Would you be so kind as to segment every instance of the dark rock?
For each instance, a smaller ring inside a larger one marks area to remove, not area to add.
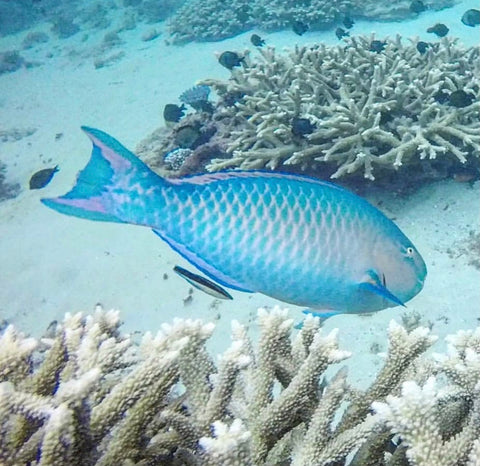
[[[22,44],[22,48],[25,49],[29,49],[35,46],[48,41],[49,37],[46,33],[38,31],[34,31],[27,34],[25,38],[23,39]]]
[[[17,70],[22,67],[26,63],[24,59],[17,50],[11,50],[13,51],[0,52],[0,74],[9,72],[13,72]]]
[[[80,29],[78,25],[74,23],[71,19],[64,17],[60,17],[55,19],[51,28],[51,31],[60,38],[64,39],[69,37],[77,33]]]

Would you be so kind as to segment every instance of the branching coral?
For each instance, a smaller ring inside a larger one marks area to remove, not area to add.
[[[259,344],[253,345],[244,326],[232,322],[232,344],[215,362],[206,350],[206,344],[213,331],[213,325],[199,321],[175,319],[173,324],[164,324],[157,335],[145,334],[138,345],[120,332],[118,312],[99,310],[90,316],[68,315],[52,337],[38,341],[24,336],[10,326],[0,336],[0,463],[7,465],[29,464],[48,465],[220,465],[257,466],[277,464],[304,466],[340,464],[383,465],[474,465],[479,457],[478,436],[480,432],[480,329],[449,337],[450,349],[446,356],[426,357],[423,352],[435,341],[427,329],[418,328],[410,332],[392,322],[389,332],[390,343],[385,365],[371,387],[364,393],[357,392],[347,383],[347,370],[343,368],[327,383],[319,383],[327,367],[349,357],[349,353],[338,348],[336,330],[324,335],[317,317],[308,316],[301,330],[294,333],[292,321],[284,309],[258,310]],[[386,452],[390,431],[404,440],[393,454]],[[346,403],[347,407],[340,419],[339,405]],[[345,458],[358,449],[352,461]],[[444,379],[443,386],[432,377]]]
[[[212,171],[236,167],[247,169],[267,167],[273,169],[283,165],[294,165],[304,169],[316,168],[321,164],[329,167],[333,179],[361,171],[366,178],[374,179],[374,173],[390,172],[405,165],[422,167],[438,159],[447,165],[473,163],[478,169],[480,152],[479,47],[464,49],[453,40],[445,38],[422,55],[416,48],[416,41],[409,45],[403,44],[400,37],[388,42],[381,54],[369,50],[372,37],[351,38],[346,46],[297,47],[282,55],[272,48],[260,50],[261,58],[253,60],[247,56],[247,64],[241,69],[234,69],[229,81],[204,80],[226,101],[231,94],[244,96],[233,105],[218,105],[216,117],[234,121],[236,127],[226,145],[230,158],[214,159],[207,168]],[[439,102],[441,97],[460,90],[478,98],[474,103],[460,107]],[[299,136],[292,133],[292,120],[299,117],[306,118],[317,128],[312,134]]]
[[[169,25],[169,31],[172,36],[172,41],[176,43],[194,40],[217,40],[235,35],[242,32],[256,27],[266,30],[276,30],[291,26],[294,21],[300,21],[308,23],[312,29],[332,25],[338,16],[347,12],[352,4],[352,0],[339,0],[331,1],[321,0],[301,1],[293,3],[287,0],[233,0],[227,4],[221,0],[195,0],[181,8],[172,19]]]
[[[388,3],[375,1],[353,0],[302,0],[293,2],[286,0],[234,0],[227,3],[221,0],[194,0],[181,8],[172,19],[169,25],[169,31],[172,36],[172,42],[179,43],[194,40],[201,41],[222,39],[256,27],[265,30],[277,30],[291,27],[293,22],[300,21],[307,24],[310,29],[322,29],[333,25],[341,16],[346,14],[377,19],[396,19],[415,16],[409,7],[411,2],[407,0],[403,0]],[[425,6],[429,9],[441,9],[453,4],[455,0],[425,0]]]
[[[435,377],[430,377],[422,387],[411,381],[404,382],[400,396],[388,396],[385,403],[374,402],[372,407],[387,423],[392,432],[400,435],[406,447],[405,454],[410,463],[417,466],[433,466],[474,465],[478,464],[478,439],[480,435],[480,328],[473,332],[461,332],[447,338],[449,349],[447,355],[437,356],[437,370],[446,376],[450,383],[446,386],[436,381]]]

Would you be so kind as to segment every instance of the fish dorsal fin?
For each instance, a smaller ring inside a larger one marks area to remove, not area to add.
[[[325,186],[331,189],[348,193],[356,197],[352,192],[342,187],[326,181],[311,177],[307,175],[297,174],[282,172],[276,172],[265,170],[226,170],[222,171],[209,173],[204,173],[197,175],[191,175],[180,178],[175,178],[169,179],[169,183],[173,185],[183,185],[187,184],[194,185],[203,185],[219,181],[226,181],[232,179],[239,179],[243,178],[250,179],[256,178],[277,179],[292,181],[296,181],[304,183],[310,183],[314,185],[318,185]]]
[[[224,274],[213,266],[209,264],[196,254],[188,249],[186,246],[176,241],[158,230],[153,229],[152,231],[166,242],[176,251],[189,262],[206,275],[217,283],[235,290],[252,293],[253,291],[248,289],[245,285]]]
[[[397,305],[401,306],[406,307],[404,303],[392,293],[388,289],[384,284],[378,275],[374,270],[369,270],[366,274],[365,279],[359,284],[360,288],[369,291],[373,292],[377,294],[387,300]]]

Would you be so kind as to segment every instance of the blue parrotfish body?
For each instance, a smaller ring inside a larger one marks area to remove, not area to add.
[[[395,224],[369,203],[350,192],[333,184],[303,176],[259,171],[235,171],[206,174],[180,179],[165,179],[156,174],[111,136],[97,129],[83,128],[94,144],[89,164],[78,174],[77,182],[71,191],[60,197],[41,200],[44,204],[62,213],[92,220],[127,223],[150,227],[175,250],[201,271],[219,284],[237,290],[262,293],[282,301],[309,308],[354,313],[375,311],[405,303],[421,291],[426,274],[425,263],[415,247]]]

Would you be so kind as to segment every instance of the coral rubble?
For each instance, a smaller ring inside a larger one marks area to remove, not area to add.
[[[254,346],[243,325],[232,321],[232,343],[216,363],[205,348],[214,329],[213,325],[191,320],[176,319],[155,335],[147,332],[138,344],[120,332],[119,313],[98,308],[93,315],[68,314],[50,337],[38,340],[26,337],[9,325],[0,336],[0,462],[6,466],[22,464],[55,465],[220,465],[257,466],[278,464],[302,466],[325,465],[475,465],[479,457],[480,411],[480,330],[460,332],[448,339],[450,346],[447,355],[426,356],[425,351],[436,341],[427,328],[417,328],[409,332],[394,322],[389,327],[389,348],[385,364],[370,388],[362,393],[348,385],[346,368],[342,368],[327,382],[321,382],[322,375],[328,367],[349,357],[349,352],[339,349],[335,330],[325,335],[317,317],[308,316],[301,330],[296,333],[286,311],[278,308],[258,311],[259,341]],[[401,435],[402,441],[393,452],[388,445],[392,435]],[[347,404],[342,414],[338,406]]]
[[[217,145],[225,154],[210,161],[206,168],[213,171],[229,168],[253,169],[266,167],[271,169],[322,170],[321,175],[337,178],[353,174],[372,179],[381,174],[386,176],[403,171],[424,173],[432,178],[437,173],[449,173],[456,167],[468,168],[478,175],[480,167],[479,47],[464,49],[454,40],[446,38],[428,48],[425,54],[418,53],[416,39],[407,45],[398,36],[393,40],[387,40],[383,51],[378,53],[370,51],[373,36],[350,38],[346,45],[299,47],[280,53],[273,48],[258,49],[259,57],[254,59],[247,52],[242,68],[233,69],[229,81],[207,79],[202,82],[215,90],[220,99],[210,120],[215,127],[223,129]],[[460,107],[449,104],[449,96],[459,90],[475,99]],[[294,123],[299,120],[309,122],[309,130],[305,135],[294,130]]]
[[[5,174],[6,170],[6,166],[0,161],[0,202],[9,199],[16,197],[19,193],[21,189],[19,183],[12,183],[8,181]]]

